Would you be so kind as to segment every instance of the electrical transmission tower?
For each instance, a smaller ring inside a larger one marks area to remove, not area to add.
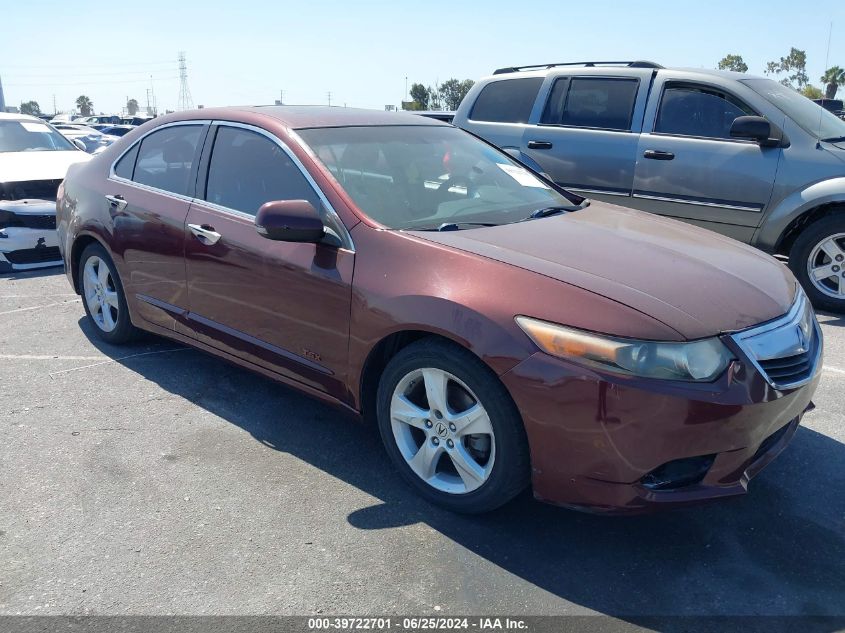
[[[178,101],[178,110],[184,110],[193,109],[193,102],[187,80],[187,70],[186,57],[184,52],[180,52],[178,56],[180,81],[180,89]]]

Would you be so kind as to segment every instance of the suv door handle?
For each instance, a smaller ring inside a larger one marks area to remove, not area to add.
[[[111,207],[115,208],[116,210],[120,211],[124,210],[128,203],[119,193],[114,195],[105,195],[105,197],[109,202]]]
[[[649,149],[644,152],[643,157],[647,159],[662,160],[673,160],[675,157],[674,153],[665,151],[657,150],[653,150]]]
[[[214,245],[222,236],[214,230],[214,228],[206,224],[201,225],[189,224],[187,226],[194,236],[202,243],[208,245]]]
[[[534,140],[529,140],[526,146],[530,149],[541,149],[543,150],[552,149],[553,145],[551,142],[546,141]]]

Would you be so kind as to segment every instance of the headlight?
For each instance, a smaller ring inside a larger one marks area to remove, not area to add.
[[[650,378],[689,381],[711,381],[722,373],[733,358],[729,351],[717,337],[685,343],[643,341],[602,336],[523,316],[517,316],[516,321],[522,330],[545,352],[551,355],[619,373]]]

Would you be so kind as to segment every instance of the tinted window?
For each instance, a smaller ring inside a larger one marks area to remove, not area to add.
[[[138,154],[139,145],[137,144],[119,160],[115,166],[115,174],[116,176],[130,180],[132,179],[136,158]]]
[[[274,142],[262,135],[245,129],[222,126],[217,133],[208,171],[206,198],[209,202],[252,215],[267,201],[306,199],[320,210],[319,198],[302,173],[285,152]]]
[[[484,87],[478,97],[473,107],[470,118],[477,121],[506,122],[523,123],[527,122],[543,79],[542,77],[504,80],[491,83]]]
[[[638,81],[634,79],[594,78],[574,78],[570,80],[560,79],[556,81],[543,115],[542,123],[561,125],[618,130],[630,130],[633,109],[638,89]]]
[[[669,86],[664,91],[657,120],[655,126],[655,132],[697,137],[730,139],[730,127],[736,117],[755,114],[750,108],[729,95],[716,90],[687,86]]]
[[[165,127],[145,137],[141,144],[135,169],[133,181],[182,195],[193,195],[193,185],[190,181],[191,172],[197,151],[197,147],[203,128],[202,124]]]

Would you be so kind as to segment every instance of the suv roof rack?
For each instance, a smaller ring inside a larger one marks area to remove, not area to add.
[[[634,61],[604,61],[572,62],[544,64],[499,68],[494,71],[494,75],[518,72],[521,71],[541,69],[550,69],[555,67],[568,66],[581,66],[585,67],[608,66],[620,66],[632,68],[644,68],[661,69],[665,67],[654,62],[642,60],[636,60]]]

